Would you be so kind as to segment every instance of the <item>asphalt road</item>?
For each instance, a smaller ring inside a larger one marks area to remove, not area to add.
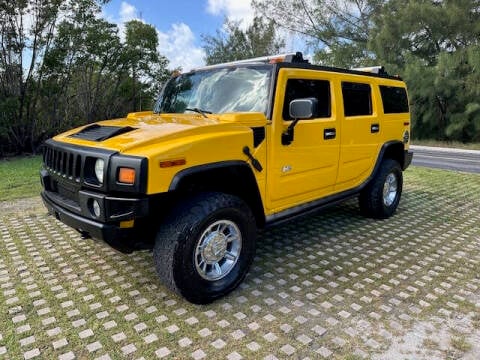
[[[476,173],[480,173],[480,151],[476,150],[468,150],[447,148],[443,148],[419,146],[412,146],[409,147],[414,153],[412,165],[425,167]]]

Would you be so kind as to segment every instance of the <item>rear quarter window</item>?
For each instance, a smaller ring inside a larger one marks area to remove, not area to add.
[[[408,100],[406,90],[405,88],[380,85],[380,90],[382,99],[384,114],[398,113],[408,113],[409,111]]]
[[[371,88],[369,84],[361,83],[346,82],[342,82],[342,89],[344,108],[344,112],[345,116],[353,116],[372,115],[372,107]]]

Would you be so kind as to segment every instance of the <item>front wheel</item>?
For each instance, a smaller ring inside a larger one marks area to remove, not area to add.
[[[254,256],[256,231],[255,220],[249,207],[238,197],[232,195],[211,192],[197,195],[179,204],[158,232],[154,248],[154,260],[156,269],[162,281],[170,288],[184,297],[191,302],[199,304],[205,304],[225,295],[237,287],[245,277]]]
[[[387,159],[382,162],[377,173],[370,183],[362,190],[359,199],[360,208],[363,214],[370,217],[382,219],[387,218],[393,215],[397,208],[400,200],[403,184],[403,176],[401,167],[397,161],[391,159]]]

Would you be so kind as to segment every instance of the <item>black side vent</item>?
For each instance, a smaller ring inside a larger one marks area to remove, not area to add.
[[[262,143],[265,138],[265,128],[263,127],[252,127],[254,143],[254,147],[256,148],[257,147]]]
[[[102,126],[97,124],[93,124],[86,127],[77,133],[70,135],[70,137],[78,138],[93,141],[103,141],[110,138],[129,132],[135,130],[135,128],[130,127]]]

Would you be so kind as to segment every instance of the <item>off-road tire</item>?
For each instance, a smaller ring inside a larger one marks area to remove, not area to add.
[[[380,219],[384,219],[393,215],[397,208],[401,197],[403,182],[403,177],[402,170],[398,162],[392,159],[384,159],[374,178],[370,182],[361,192],[359,198],[359,203],[362,214],[369,217]],[[395,176],[397,187],[396,193],[391,204],[386,204],[384,200],[384,186],[390,174]]]
[[[157,234],[153,251],[153,256],[156,270],[161,280],[165,285],[191,302],[198,304],[206,304],[231,292],[243,281],[253,260],[255,252],[256,224],[252,212],[245,202],[236,196],[214,192],[209,192],[196,195],[179,203],[160,227]],[[237,261],[230,271],[223,278],[214,281],[204,279],[200,274],[195,265],[195,251],[204,231],[217,221],[226,221],[234,223],[241,234],[241,249]]]

